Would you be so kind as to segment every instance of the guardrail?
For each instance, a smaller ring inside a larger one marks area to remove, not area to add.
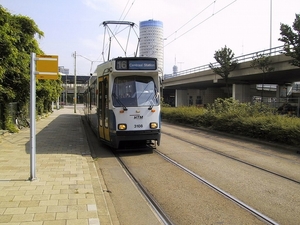
[[[299,117],[300,113],[300,98],[294,98],[286,97],[276,98],[264,97],[262,101],[262,98],[258,96],[252,98],[253,102],[261,102],[273,108],[276,108],[279,114],[286,114],[295,116]]]
[[[272,56],[282,54],[284,53],[284,46],[279,46],[277,47],[276,47],[259,51],[244,55],[233,58],[233,60],[237,60],[239,64],[240,63],[253,60],[257,55],[267,55]],[[164,74],[164,79],[167,79],[180,76],[187,75],[189,74],[203,71],[208,70],[210,69],[209,64],[206,64],[201,66],[177,72],[176,74]],[[219,63],[215,62],[214,61],[213,65],[217,65]]]

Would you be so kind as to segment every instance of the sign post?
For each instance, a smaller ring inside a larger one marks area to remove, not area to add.
[[[53,80],[58,79],[58,56],[48,55],[38,55],[36,58],[36,53],[31,53],[30,76],[30,176],[28,179],[32,181],[36,179],[36,119],[35,121],[36,113],[36,79],[49,79]]]
[[[36,133],[35,120],[35,116],[36,110],[35,112],[36,104],[36,88],[35,69],[35,58],[36,54],[35,53],[31,53],[31,57],[30,74],[30,178],[29,178],[31,181],[36,179],[35,169],[36,159]]]

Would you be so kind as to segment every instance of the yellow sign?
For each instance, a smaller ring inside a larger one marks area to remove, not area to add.
[[[51,79],[53,80],[58,79],[58,56],[54,55],[37,55],[36,59],[36,78],[39,79]]]
[[[58,73],[56,73],[56,75],[51,74],[47,73],[43,74],[37,74],[36,77],[38,79],[44,79],[53,80],[57,80],[58,78]]]

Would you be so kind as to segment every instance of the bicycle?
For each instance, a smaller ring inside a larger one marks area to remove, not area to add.
[[[21,131],[22,128],[29,127],[30,127],[30,124],[28,120],[26,119],[21,111],[18,111],[16,115],[16,119],[15,122],[17,126]]]

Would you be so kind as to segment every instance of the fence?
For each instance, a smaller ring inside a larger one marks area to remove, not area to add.
[[[7,109],[8,114],[7,115],[11,117],[13,120],[14,121],[16,117],[18,103],[16,102],[12,102],[7,105],[8,108]],[[3,129],[4,128],[5,116],[5,110],[4,110],[5,108],[3,104],[0,104],[0,129]]]
[[[264,97],[262,102],[262,98],[260,96],[256,96],[251,100],[254,102],[261,102],[264,104],[268,105],[273,108],[277,109],[278,113],[285,115],[283,114],[291,115],[299,117],[300,115],[300,98],[290,98],[288,97],[284,98]]]
[[[267,49],[256,52],[251,53],[236,57],[232,60],[237,60],[239,64],[240,63],[250,61],[255,57],[258,55],[266,55],[270,56],[279,55],[284,53],[284,46],[279,46],[269,49]],[[164,75],[164,79],[172,78],[173,77],[182,76],[190,74],[207,70],[210,70],[209,64],[205,64],[205,65],[181,71],[171,74],[166,74]],[[218,66],[219,64],[216,62],[212,63],[214,66]]]

